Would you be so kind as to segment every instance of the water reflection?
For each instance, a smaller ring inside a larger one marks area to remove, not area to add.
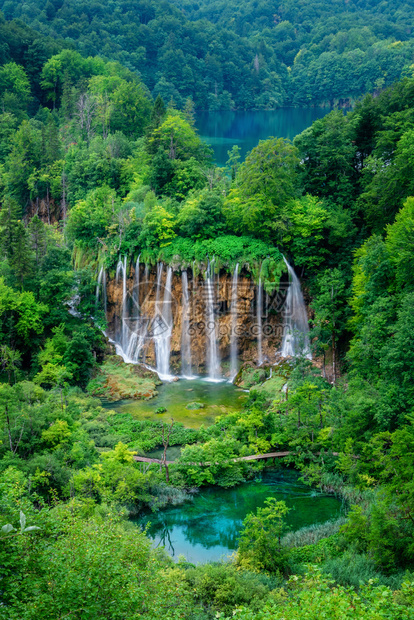
[[[184,555],[189,561],[198,562],[213,561],[232,553],[237,548],[238,538],[243,520],[248,513],[256,511],[257,507],[263,506],[266,498],[271,497],[284,501],[292,509],[288,516],[288,522],[291,529],[296,530],[308,525],[325,521],[340,516],[342,505],[337,498],[320,493],[300,483],[296,472],[284,470],[265,472],[261,481],[247,483],[230,490],[215,488],[202,489],[193,501],[177,507],[172,507],[154,514],[146,514],[136,522],[143,527],[150,522],[148,534],[153,539],[156,546],[164,546],[173,557]]]

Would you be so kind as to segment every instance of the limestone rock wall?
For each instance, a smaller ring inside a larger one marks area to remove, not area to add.
[[[133,266],[127,268],[127,290],[126,305],[123,309],[123,285],[122,278],[109,280],[106,288],[108,335],[116,341],[120,343],[122,328],[122,316],[130,334],[141,331],[145,322],[147,332],[138,360],[155,366],[155,357],[152,325],[163,303],[167,272],[165,266],[162,272],[161,285],[157,288],[157,266],[150,268],[140,264],[138,287],[136,274]],[[258,337],[259,325],[257,309],[258,287],[252,280],[249,272],[242,268],[238,279],[236,316],[234,332],[237,336],[238,356],[241,361],[258,361]],[[205,281],[202,275],[193,276],[192,269],[187,269],[189,305],[189,335],[191,339],[192,369],[198,373],[205,371],[208,333],[212,326],[206,323],[207,290]],[[214,306],[217,340],[223,375],[228,374],[232,325],[232,276],[224,270],[214,276]],[[283,285],[279,291],[268,295],[263,292],[262,322],[262,339],[263,357],[265,361],[274,361],[281,342],[283,317],[282,310],[286,292]],[[170,364],[173,371],[180,372],[184,304],[181,271],[175,271],[172,276],[171,299],[171,312],[173,321]]]

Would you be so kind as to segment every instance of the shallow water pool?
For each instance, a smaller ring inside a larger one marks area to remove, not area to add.
[[[148,401],[143,400],[135,401],[121,401],[111,404],[112,409],[133,414],[136,418],[144,420],[162,420],[168,422],[172,418],[177,422],[183,423],[186,427],[197,429],[203,424],[207,426],[213,424],[216,417],[234,411],[238,411],[242,409],[243,404],[249,395],[229,382],[214,383],[201,379],[192,380],[180,380],[176,382],[164,383],[158,388],[158,396]],[[186,409],[193,403],[200,403],[205,407],[197,409]],[[158,408],[166,408],[166,413],[155,413]]]

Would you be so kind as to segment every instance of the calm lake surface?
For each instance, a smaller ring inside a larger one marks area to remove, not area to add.
[[[202,139],[213,147],[216,164],[223,167],[228,159],[227,153],[235,144],[241,148],[241,159],[244,160],[246,154],[256,146],[259,141],[272,137],[280,137],[292,139],[312,124],[316,120],[326,115],[331,110],[328,108],[281,108],[276,110],[262,111],[234,111],[198,112],[196,118],[196,126]]]
[[[143,527],[150,523],[148,534],[156,546],[165,546],[166,551],[176,559],[183,554],[188,561],[195,563],[215,561],[225,558],[236,550],[242,523],[247,514],[263,506],[266,498],[271,497],[284,501],[291,510],[286,520],[292,531],[317,523],[321,523],[339,517],[342,511],[342,502],[335,497],[323,494],[299,482],[299,473],[290,470],[264,471],[261,480],[249,482],[228,490],[216,487],[202,488],[192,501],[180,506],[168,508],[159,512],[146,514],[134,521],[138,526]]]

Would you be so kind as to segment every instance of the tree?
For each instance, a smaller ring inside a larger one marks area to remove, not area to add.
[[[44,223],[40,219],[37,214],[31,219],[28,228],[28,230],[31,247],[35,254],[36,266],[39,269],[40,262],[40,258],[44,256],[46,252],[47,242],[47,234]]]
[[[74,375],[62,364],[47,362],[43,365],[42,369],[33,379],[34,383],[58,389],[60,394],[61,408],[63,411],[63,390],[67,383],[71,381]]]
[[[110,226],[116,218],[121,205],[114,190],[104,185],[88,193],[86,199],[77,201],[69,214],[66,231],[69,238],[85,244],[88,247],[98,247],[99,240],[107,236],[109,232]]]
[[[12,147],[10,153],[5,162],[5,173],[4,177],[5,185],[5,194],[17,201],[21,208],[25,207],[30,197],[29,179],[34,172],[41,167],[42,155],[42,141],[41,132],[35,123],[24,120],[12,138]]]
[[[200,165],[194,157],[192,157],[185,161],[177,161],[172,162],[172,170],[173,176],[163,187],[162,193],[176,199],[176,200],[181,201],[193,190],[197,190],[202,189],[205,185],[205,174]]]
[[[287,558],[287,550],[281,546],[281,538],[286,529],[284,518],[290,510],[283,501],[278,501],[274,498],[267,498],[265,502],[265,508],[258,508],[256,514],[251,513],[245,518],[241,532],[238,550],[238,561],[242,566],[274,572],[285,569]]]
[[[151,171],[148,180],[151,187],[157,195],[162,195],[164,188],[170,184],[174,176],[174,166],[166,151],[165,151],[160,147],[156,153],[152,161]]]
[[[18,386],[12,386],[5,384],[0,384],[0,419],[6,429],[8,442],[8,446],[12,454],[16,454],[21,443],[28,416],[25,410],[27,405],[22,397],[21,391]]]
[[[23,120],[31,95],[30,82],[23,67],[18,65],[14,62],[10,62],[0,67],[0,95],[3,112],[8,112],[13,114]]]
[[[312,304],[312,308],[314,311],[314,318],[313,323],[319,330],[320,337],[323,337],[324,333],[329,334],[329,341],[325,344],[330,344],[332,352],[332,382],[336,383],[338,357],[337,342],[345,327],[346,321],[346,306],[343,305],[346,298],[346,281],[342,272],[339,269],[325,270],[317,279],[317,293],[314,297]]]
[[[73,377],[74,382],[81,387],[85,388],[89,380],[94,363],[94,361],[90,346],[84,336],[80,333],[75,333],[73,337],[70,341],[63,357],[63,362],[69,372]]]
[[[19,282],[22,289],[24,284],[25,279],[29,276],[32,271],[32,255],[29,243],[29,235],[22,221],[18,220],[15,229],[15,235],[12,246],[12,252],[9,258],[9,263],[14,273],[16,278]]]
[[[112,110],[110,120],[112,131],[121,131],[126,135],[135,139],[142,136],[150,118],[151,104],[148,92],[142,85],[135,82],[127,82],[123,80],[111,96]]]
[[[156,246],[164,247],[170,244],[172,240],[176,237],[174,216],[166,210],[163,206],[156,205],[144,216],[142,231],[140,237],[140,242],[144,244],[149,248]]]
[[[325,246],[323,233],[328,224],[329,212],[327,207],[322,201],[308,194],[287,204],[285,219],[285,231],[283,231],[282,242],[288,253],[293,256],[295,265],[300,266],[304,266],[308,269],[311,270],[317,267],[323,262],[328,251]]]
[[[208,159],[208,148],[201,140],[194,129],[183,116],[180,112],[170,111],[165,119],[158,128],[154,129],[148,138],[149,152],[157,152],[160,147],[168,156],[170,160],[180,159],[181,160],[186,160],[193,157],[198,161],[204,161]]]
[[[397,284],[400,289],[407,287],[411,288],[414,284],[414,276],[413,278],[414,267],[414,197],[409,197],[397,215],[394,223],[387,226],[387,232],[385,244],[389,254],[389,260],[395,267]]]
[[[148,129],[149,132],[153,131],[159,127],[162,123],[166,114],[166,107],[164,101],[159,93],[154,102],[153,108],[151,112],[150,123]]]
[[[21,209],[16,200],[7,195],[4,200],[0,214],[0,228],[1,232],[0,239],[0,248],[2,255],[10,260],[13,256],[13,250],[17,242],[19,228],[19,224],[21,217]]]
[[[230,191],[224,206],[224,210],[229,226],[241,233],[249,233],[255,236],[263,236],[267,239],[274,235],[278,225],[278,220],[283,218],[282,212],[288,201],[295,197],[298,191],[297,174],[298,159],[297,150],[288,140],[272,138],[265,141],[260,141],[258,146],[254,148],[240,167],[234,186]]]
[[[203,190],[199,192],[192,192],[181,206],[178,217],[178,224],[181,235],[195,239],[206,239],[213,238],[224,233],[226,228],[224,216],[222,211],[223,207],[223,196],[217,191],[213,191]]]
[[[6,372],[8,376],[8,381],[11,386],[12,383],[11,378],[12,372],[14,376],[14,384],[16,381],[15,373],[17,367],[20,366],[21,360],[21,353],[18,351],[12,349],[6,345],[2,345],[0,348],[0,366],[1,370]]]
[[[32,292],[18,292],[4,284],[4,278],[0,278],[0,341],[7,345],[13,349],[24,350],[33,345],[33,339],[42,333],[44,328],[44,319],[48,309],[47,305],[37,302]]]
[[[300,168],[305,191],[313,195],[329,198],[342,205],[349,206],[355,192],[355,188],[358,177],[355,167],[356,146],[352,142],[352,123],[348,122],[342,111],[333,111],[322,119],[314,122],[311,127],[307,129],[295,138],[294,144],[298,150],[298,154],[302,161]]]
[[[232,149],[227,152],[228,159],[226,165],[227,170],[229,171],[232,182],[236,182],[238,172],[241,164],[240,160],[241,156],[240,154],[241,148],[237,145],[233,145]]]
[[[388,224],[392,223],[398,211],[406,198],[414,193],[413,173],[414,169],[414,130],[410,129],[404,133],[398,141],[393,151],[387,158],[374,155],[368,158],[366,167],[363,173],[363,192],[360,197],[358,203],[363,212],[367,222],[373,231],[379,232]]]

